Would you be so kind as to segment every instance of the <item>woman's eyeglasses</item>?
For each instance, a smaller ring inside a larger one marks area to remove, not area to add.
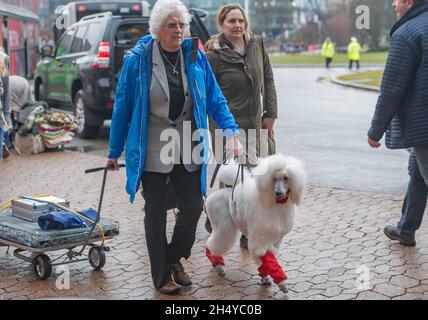
[[[164,25],[168,28],[168,29],[173,30],[177,29],[178,27],[182,30],[186,28],[188,25],[187,23],[183,23],[179,22],[181,23],[168,23]]]

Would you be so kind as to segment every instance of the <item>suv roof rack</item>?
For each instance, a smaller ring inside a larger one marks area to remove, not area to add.
[[[109,12],[98,13],[86,16],[80,19],[79,22],[86,21],[94,19],[105,18],[110,17],[112,16],[112,12],[108,11]]]

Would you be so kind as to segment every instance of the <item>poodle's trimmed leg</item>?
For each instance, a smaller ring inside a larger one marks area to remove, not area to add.
[[[262,277],[261,280],[261,284],[264,285],[269,286],[271,285],[271,281],[269,277],[270,276],[265,276],[267,277]]]
[[[267,275],[270,275],[274,281],[279,287],[283,292],[287,292],[285,285],[285,281],[287,277],[285,273],[277,261],[275,257],[272,253],[268,251],[265,255],[260,258],[262,262],[258,270],[259,271],[259,275],[263,278],[267,277]]]
[[[225,275],[223,267],[225,265],[224,260],[221,256],[216,256],[212,255],[212,254],[208,247],[205,247],[205,251],[206,255],[211,262],[212,265],[216,270],[219,275],[223,277]]]
[[[278,286],[283,293],[288,293],[288,289],[287,291],[285,280],[284,280],[280,282],[279,281]]]
[[[271,282],[269,278],[269,271],[266,267],[264,263],[262,262],[258,269],[259,273],[260,278],[261,276],[261,281],[262,285],[271,285]]]
[[[217,273],[220,277],[224,277],[225,276],[225,272],[224,269],[222,265],[218,265],[214,268],[216,269]]]

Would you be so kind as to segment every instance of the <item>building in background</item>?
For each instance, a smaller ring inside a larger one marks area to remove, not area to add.
[[[39,0],[0,0],[0,43],[10,58],[10,73],[20,75],[24,77],[31,78],[34,74],[37,62],[39,35],[39,20],[38,16],[39,4]]]
[[[39,0],[39,33],[41,37],[46,38],[52,38],[51,23],[50,1],[50,0]]]
[[[250,29],[254,32],[262,35],[265,39],[267,41],[279,38],[284,35],[286,30],[292,26],[293,12],[292,2],[289,0],[248,0],[249,10]],[[226,3],[240,3],[244,8],[245,0],[235,0],[231,1],[223,0],[183,0],[184,4],[189,8],[195,8],[202,9],[208,12],[208,16],[203,20],[210,34],[214,34],[218,32],[216,24],[216,18],[217,12],[220,6]],[[157,1],[151,0],[150,3],[153,4]]]

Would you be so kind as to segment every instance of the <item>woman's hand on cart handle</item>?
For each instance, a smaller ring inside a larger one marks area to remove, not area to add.
[[[92,168],[88,169],[85,170],[85,173],[93,173],[95,172],[109,170],[107,171],[115,170],[113,165],[108,165],[107,163],[107,166],[99,167]],[[119,164],[118,167],[125,167],[125,164]]]
[[[119,171],[119,168],[118,159],[108,159],[107,164],[106,166],[110,168],[111,168],[112,171]]]

